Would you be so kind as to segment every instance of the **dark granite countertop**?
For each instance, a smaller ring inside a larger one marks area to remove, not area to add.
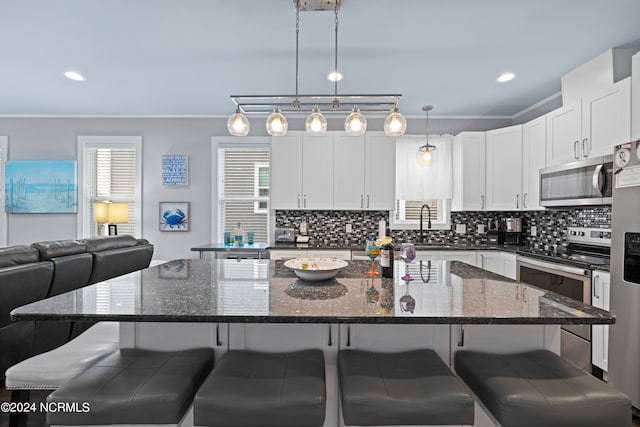
[[[16,320],[88,320],[197,322],[296,323],[405,323],[428,324],[611,324],[616,320],[610,313],[562,296],[456,261],[441,261],[423,265],[422,277],[429,282],[421,280],[420,264],[415,262],[409,266],[409,272],[415,279],[407,284],[401,277],[405,272],[405,264],[396,260],[396,275],[394,279],[371,278],[365,274],[371,264],[367,261],[351,261],[333,280],[311,283],[300,280],[280,261],[258,260],[190,260],[176,260],[14,309],[11,317]],[[103,300],[108,294],[108,304]]]

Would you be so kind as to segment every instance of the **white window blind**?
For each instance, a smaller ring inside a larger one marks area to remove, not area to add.
[[[220,197],[220,226],[221,234],[225,231],[231,232],[239,221],[245,232],[254,232],[254,242],[268,242],[269,204],[269,176],[270,152],[269,148],[226,148],[219,148],[218,155],[218,166]]]
[[[101,201],[123,202],[128,204],[128,223],[118,223],[118,234],[138,235],[137,225],[135,220],[138,207],[136,203],[136,148],[91,148],[86,150],[85,167],[87,169],[85,186],[88,196],[88,209],[85,210],[90,224],[90,236],[104,235],[104,229],[102,224],[97,224],[93,219],[93,203]]]

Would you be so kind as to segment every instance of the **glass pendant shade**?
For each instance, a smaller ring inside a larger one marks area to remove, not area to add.
[[[269,135],[276,136],[284,136],[288,129],[288,124],[286,119],[282,113],[279,107],[276,107],[275,111],[269,115],[266,121],[266,129]]]
[[[404,134],[407,127],[407,123],[405,117],[398,111],[397,107],[394,107],[391,113],[387,117],[384,123],[384,131],[387,136],[400,136]]]
[[[348,116],[345,121],[345,130],[347,135],[354,136],[358,136],[362,135],[366,131],[367,123],[366,119],[360,112],[356,105],[353,110]]]
[[[306,131],[309,135],[314,136],[321,136],[325,134],[327,129],[327,122],[324,116],[319,111],[318,107],[315,107],[313,111],[309,116],[306,121]]]
[[[227,127],[230,134],[234,136],[245,136],[249,133],[250,127],[249,121],[239,108],[235,111],[237,112],[228,118]]]
[[[424,145],[419,148],[416,155],[418,163],[426,166],[431,165],[435,156],[435,147],[432,145]]]

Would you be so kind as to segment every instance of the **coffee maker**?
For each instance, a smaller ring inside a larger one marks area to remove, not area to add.
[[[498,240],[499,244],[510,245],[524,245],[523,222],[522,218],[512,217],[501,218],[498,230]]]

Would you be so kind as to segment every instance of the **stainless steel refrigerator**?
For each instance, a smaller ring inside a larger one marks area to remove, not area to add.
[[[616,146],[614,152],[614,179],[612,221],[610,310],[616,317],[616,323],[610,327],[609,344],[609,364],[608,381],[616,388],[629,396],[636,411],[640,408],[640,140]]]

